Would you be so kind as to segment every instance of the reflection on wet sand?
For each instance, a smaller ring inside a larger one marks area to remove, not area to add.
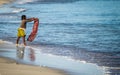
[[[34,49],[30,48],[27,48],[27,49],[23,46],[19,46],[17,47],[16,48],[16,54],[18,59],[24,59],[32,61],[35,61],[35,56]]]
[[[24,57],[24,53],[25,47],[17,47],[17,53],[16,53],[18,58],[21,59],[25,58]]]
[[[30,57],[31,61],[35,61],[35,54],[33,49],[31,47],[30,50]]]

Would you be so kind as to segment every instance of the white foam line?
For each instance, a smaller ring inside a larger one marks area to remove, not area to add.
[[[25,11],[27,9],[20,8],[16,8],[18,9],[15,9],[11,12],[13,13],[17,13]]]
[[[2,44],[5,43],[10,44],[14,44],[12,42],[8,41],[4,41],[0,39],[0,43]]]
[[[17,3],[20,4],[24,4],[30,2],[34,2],[36,0],[18,0]]]

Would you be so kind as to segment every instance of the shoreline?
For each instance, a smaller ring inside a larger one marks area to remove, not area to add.
[[[57,69],[47,67],[39,66],[30,65],[28,64],[29,65],[26,64],[18,63],[16,60],[9,58],[1,56],[0,57],[0,75],[66,75],[66,73],[64,71]],[[8,50],[15,49],[16,48],[14,44],[10,43],[9,42],[0,40],[0,49],[1,49],[0,53],[4,52],[4,49],[10,49]]]
[[[23,74],[20,74],[21,72],[16,72],[19,74],[10,74],[10,75],[28,75],[26,74],[32,75],[41,75],[41,71],[42,73],[42,75],[80,75],[78,74],[82,73],[86,75],[90,75],[94,74],[99,75],[104,75],[104,73],[105,73],[103,68],[91,63],[82,62],[78,62],[72,61],[63,57],[47,55],[43,53],[39,52],[41,51],[38,51],[42,49],[37,50],[33,47],[27,46],[25,48],[21,45],[17,47],[16,47],[14,43],[7,41],[0,40],[0,58],[3,57],[10,59],[7,61],[10,63],[11,59],[14,60],[15,60],[14,65],[12,64],[14,63],[10,64],[16,67],[18,67],[14,70],[18,69],[21,71],[22,69],[23,70],[24,69],[24,70],[24,72],[22,71],[22,73]],[[29,74],[29,70],[31,73],[31,68],[30,70],[29,67],[33,66],[34,68],[32,70],[35,71],[34,74]],[[7,71],[9,72],[7,72],[8,74],[11,69],[6,70],[3,66],[3,68],[5,69],[5,73]],[[19,64],[23,67],[21,70],[21,68],[19,69]],[[36,69],[38,70],[38,66],[40,68],[38,72],[37,70],[36,72]],[[3,72],[1,68],[0,70],[0,73]],[[45,71],[41,70],[43,68],[45,68]],[[25,70],[24,67],[27,68],[27,70],[26,68]],[[13,69],[15,68],[13,67],[12,67]],[[5,64],[7,63],[2,63]],[[11,72],[13,73],[12,70]],[[48,74],[45,73],[47,72]],[[0,61],[1,63],[1,59]],[[2,64],[0,63],[1,64],[0,67]],[[39,72],[39,74],[37,73]],[[3,73],[2,75],[4,75]],[[7,64],[8,66],[8,63]]]
[[[10,3],[16,0],[0,0],[0,5],[2,5]]]

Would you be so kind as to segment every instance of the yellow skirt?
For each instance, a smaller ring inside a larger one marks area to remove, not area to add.
[[[22,37],[26,35],[25,30],[24,28],[18,28],[18,32],[17,35],[18,37]]]

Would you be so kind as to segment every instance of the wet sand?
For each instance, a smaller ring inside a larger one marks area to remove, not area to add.
[[[14,60],[13,60],[6,58],[0,57],[0,75],[65,75],[63,71],[59,70],[46,67],[35,66],[31,65],[27,65],[19,63],[18,63]],[[10,44],[9,42],[9,44],[4,42],[5,41],[0,41],[0,49],[15,49],[16,48],[14,44]]]
[[[8,74],[13,75],[80,75],[78,74],[87,75],[94,75],[92,74],[99,75],[104,75],[104,70],[100,67],[96,65],[91,63],[87,63],[83,61],[79,62],[72,61],[71,59],[67,59],[63,57],[49,55],[48,53],[47,55],[39,51],[43,48],[41,48],[37,50],[37,49],[31,46],[27,46],[26,45],[25,50],[23,46],[21,48],[21,45],[17,47],[13,43],[6,41],[0,41],[0,56],[10,58],[9,60],[4,59],[0,59],[0,73],[3,75],[8,75]],[[10,59],[14,59],[15,61],[10,60]],[[29,66],[27,65],[23,65],[25,64],[29,64]],[[37,66],[31,66],[33,65],[39,65]],[[3,60],[6,61],[8,62],[3,62]],[[6,72],[7,74],[5,74]],[[32,72],[34,73],[31,73]]]

